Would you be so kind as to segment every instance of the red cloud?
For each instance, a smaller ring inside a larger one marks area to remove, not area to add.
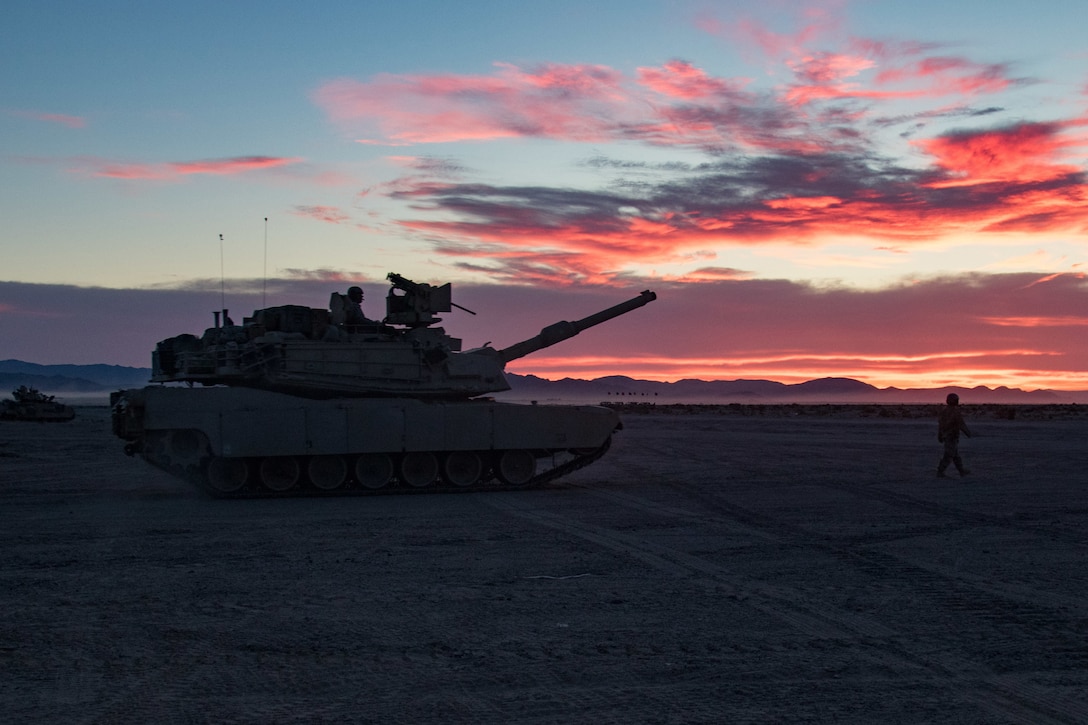
[[[1001,180],[1015,180],[1021,182],[1039,182],[1078,173],[1082,170],[1074,165],[1055,163],[1064,150],[1076,143],[1061,136],[1066,126],[1058,123],[1026,123],[1006,128],[952,133],[945,136],[914,142],[934,158],[936,165],[953,176],[953,182],[980,183]]]

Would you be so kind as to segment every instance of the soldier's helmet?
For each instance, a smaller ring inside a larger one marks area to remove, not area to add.
[[[959,401],[959,396],[954,393],[949,393],[946,398],[946,404],[951,405],[958,405]]]

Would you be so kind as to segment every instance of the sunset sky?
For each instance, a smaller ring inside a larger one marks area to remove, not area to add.
[[[724,2],[669,0],[510,2],[65,2],[17,0],[5,4],[0,34],[0,359],[147,366],[157,340],[207,327],[223,302],[237,319],[266,304],[326,305],[329,293],[358,282],[366,290],[368,315],[382,316],[387,271],[425,282],[454,284],[454,301],[479,313],[451,312],[442,325],[469,346],[512,344],[556,320],[578,318],[653,288],[658,302],[507,368],[548,378],[623,375],[653,380],[766,378],[791,383],[829,376],[853,377],[880,387],[991,386],[1088,390],[1088,9],[1083,0],[1014,1]]]

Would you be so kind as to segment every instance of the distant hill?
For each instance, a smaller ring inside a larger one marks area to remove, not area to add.
[[[507,373],[513,390],[494,396],[499,399],[582,402],[726,403],[730,402],[778,404],[789,403],[940,403],[948,392],[957,392],[966,403],[1030,404],[1088,403],[1088,391],[1023,390],[1004,387],[918,389],[880,388],[849,378],[824,378],[793,385],[765,380],[710,381],[686,379],[670,383],[635,379],[624,376],[608,376],[590,380],[567,378],[553,382],[536,376]],[[0,361],[0,398],[21,384],[61,398],[105,400],[110,392],[121,388],[142,387],[150,381],[151,369],[108,365],[43,365],[10,359]]]
[[[99,364],[91,365],[42,365],[9,359],[0,361],[0,398],[7,397],[7,393],[21,385],[35,388],[44,393],[55,395],[61,398],[84,397],[99,397],[104,399],[109,392],[122,388],[141,387],[149,382],[151,369]]]
[[[967,403],[1036,404],[1069,403],[1088,403],[1088,391],[1023,390],[1005,387],[944,387],[936,389],[918,389],[880,388],[849,378],[824,378],[797,384],[787,384],[766,380],[709,381],[686,379],[671,383],[640,380],[622,376],[602,377],[591,381],[567,378],[554,382],[530,375],[507,374],[513,390],[495,397],[514,399],[534,398],[544,402],[550,399],[577,399],[595,402],[604,401],[682,403],[721,403],[732,402],[778,404],[794,402],[811,403],[941,403],[949,392],[956,392]]]

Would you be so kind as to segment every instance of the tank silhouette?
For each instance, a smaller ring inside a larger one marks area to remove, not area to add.
[[[446,335],[436,314],[464,308],[452,302],[451,284],[436,286],[414,282],[391,272],[384,320],[367,320],[346,295],[332,293],[328,310],[291,305],[261,309],[235,326],[225,310],[215,313],[215,324],[199,337],[187,333],[158,342],[152,357],[152,382],[165,384],[115,392],[111,397],[114,434],[127,441],[126,452],[196,483],[217,497],[393,490],[452,490],[542,484],[589,464],[604,454],[620,424],[617,412],[602,406],[545,406],[505,403],[481,396],[511,389],[504,372],[506,363],[557,343],[657,299],[651,291],[580,320],[551,324],[532,337],[499,350],[488,345],[463,351],[460,339]]]
[[[75,416],[75,410],[71,407],[55,401],[55,396],[42,394],[37,389],[21,385],[12,392],[13,399],[0,401],[0,418],[4,419],[47,422],[60,422],[72,420]]]

